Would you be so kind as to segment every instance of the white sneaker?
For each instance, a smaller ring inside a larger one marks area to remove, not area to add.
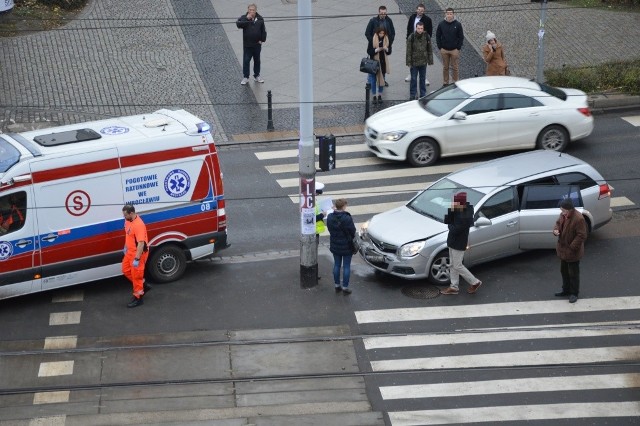
[[[243,85],[248,85],[246,84],[250,81],[249,80],[248,78],[243,78],[240,84]]]
[[[411,75],[408,75],[405,79],[404,81],[406,82],[410,82],[411,78]]]
[[[257,76],[253,78],[255,79],[254,80],[259,83],[264,83],[265,81],[261,76]]]
[[[426,77],[425,79],[425,85],[430,85],[430,83],[428,79]]]

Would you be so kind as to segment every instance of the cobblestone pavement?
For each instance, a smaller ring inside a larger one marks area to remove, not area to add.
[[[31,126],[45,126],[97,119],[102,117],[142,113],[162,108],[185,108],[215,125],[217,141],[224,143],[243,133],[264,132],[268,120],[261,92],[238,85],[242,66],[233,45],[241,36],[235,28],[235,18],[246,10],[244,3],[233,1],[234,14],[218,16],[217,9],[228,5],[229,1],[195,0],[92,0],[79,17],[61,29],[0,39],[0,130],[7,131],[12,123],[27,123]],[[456,8],[456,16],[464,26],[466,39],[461,58],[461,77],[465,78],[484,74],[484,65],[479,54],[487,29],[492,29],[505,45],[507,57],[514,74],[530,78],[535,77],[540,3],[493,0],[452,0],[448,2],[430,0],[425,2],[435,27],[442,17],[444,8],[450,6]],[[545,44],[545,67],[550,68],[565,65],[589,65],[619,58],[640,58],[640,14],[568,7],[558,2],[550,2],[547,17]],[[331,33],[353,34],[339,44],[355,62],[334,59],[325,55],[317,60],[328,61],[333,72],[316,79],[316,90],[341,91],[352,102],[324,102],[315,106],[315,127],[354,126],[362,124],[364,108],[363,76],[354,64],[364,53],[364,23],[377,12],[376,0],[327,0],[312,3],[314,15],[331,17],[314,21],[314,43]],[[387,3],[398,34],[394,47],[392,80],[387,92],[399,101],[408,89],[405,80],[403,40],[407,17],[415,8],[416,1],[399,0]],[[258,9],[266,19],[270,36],[263,52],[276,51],[282,61],[296,63],[297,46],[285,43],[298,34],[279,30],[283,24],[275,14],[284,3],[295,5],[293,0],[262,0]],[[298,127],[298,108],[293,106],[277,110],[276,130],[296,131]],[[278,70],[279,78],[290,79],[288,90],[297,94],[297,65]],[[344,80],[355,77],[356,88],[353,92],[344,87]],[[438,61],[429,71],[430,77],[440,72]]]

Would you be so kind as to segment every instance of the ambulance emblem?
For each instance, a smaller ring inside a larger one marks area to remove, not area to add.
[[[125,127],[119,126],[110,126],[104,128],[100,130],[100,133],[107,135],[118,135],[127,133],[130,129]]]
[[[190,178],[187,172],[181,169],[175,169],[170,172],[167,175],[164,182],[164,186],[166,193],[172,197],[177,198],[184,196],[190,188]]]
[[[11,244],[7,242],[0,242],[0,261],[3,261],[7,259],[11,256],[13,252],[13,248]]]

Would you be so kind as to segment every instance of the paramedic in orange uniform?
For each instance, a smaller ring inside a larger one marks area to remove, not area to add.
[[[1,212],[0,215],[0,234],[7,233],[11,229],[13,230],[21,228],[24,222],[24,216],[17,205],[18,203],[17,197],[14,195],[10,196],[11,203],[11,207],[10,212],[3,217]]]
[[[134,205],[127,204],[122,209],[125,220],[125,236],[124,257],[122,263],[122,270],[125,277],[131,281],[133,285],[133,297],[127,306],[133,308],[143,304],[143,296],[145,292],[150,290],[150,286],[146,285],[144,281],[144,273],[145,265],[148,255],[148,242],[146,226],[140,217],[136,214]]]

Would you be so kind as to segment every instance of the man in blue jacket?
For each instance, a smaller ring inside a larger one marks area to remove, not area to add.
[[[453,82],[459,81],[459,55],[464,41],[464,37],[462,25],[454,18],[454,10],[448,7],[446,10],[445,20],[441,21],[438,26],[436,32],[436,43],[441,55],[443,64],[443,84],[448,85],[450,80],[449,75],[449,67],[452,71]]]
[[[253,59],[254,80],[259,83],[264,83],[264,79],[260,75],[260,69],[261,63],[260,61],[261,47],[266,40],[267,35],[263,17],[257,13],[257,6],[251,3],[248,7],[247,14],[240,16],[236,22],[236,26],[243,31],[243,78],[240,84],[245,85],[249,82],[250,68],[250,61]]]

